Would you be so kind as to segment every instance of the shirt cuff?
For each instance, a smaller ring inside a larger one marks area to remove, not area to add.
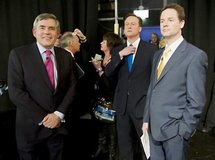
[[[65,122],[64,115],[64,114],[58,111],[55,111],[54,114],[58,116],[61,120],[61,122]]]

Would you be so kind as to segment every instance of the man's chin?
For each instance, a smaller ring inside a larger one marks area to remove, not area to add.
[[[54,46],[54,43],[43,43],[42,45],[46,48],[50,48]]]

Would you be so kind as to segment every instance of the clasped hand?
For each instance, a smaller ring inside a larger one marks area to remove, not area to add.
[[[46,115],[43,120],[42,122],[44,126],[51,129],[56,128],[60,126],[61,120],[58,116],[53,113],[49,113],[51,114]]]

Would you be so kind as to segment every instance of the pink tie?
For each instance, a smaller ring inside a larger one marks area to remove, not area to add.
[[[46,68],[49,78],[52,88],[54,89],[55,87],[54,72],[54,65],[52,60],[51,57],[52,52],[49,50],[47,50],[45,51],[46,55],[46,59],[45,64]]]

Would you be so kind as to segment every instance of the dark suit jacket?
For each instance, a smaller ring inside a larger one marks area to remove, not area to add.
[[[187,139],[191,136],[200,118],[206,100],[205,87],[205,83],[207,67],[208,63],[207,56],[203,51],[190,44],[184,40],[178,47],[173,54],[166,65],[158,80],[156,76],[156,69],[163,51],[162,49],[155,54],[153,64],[151,81],[148,92],[147,96],[147,100],[143,117],[144,117],[144,122],[149,122],[149,127],[150,127],[153,138],[158,141],[163,141],[175,136],[178,135]]]
[[[145,99],[150,81],[150,77],[153,57],[154,53],[157,49],[157,47],[149,43],[145,42],[141,40],[137,49],[136,55],[130,72],[129,74],[127,62],[127,57],[125,57],[121,60],[119,55],[119,51],[126,47],[126,43],[118,47],[113,49],[112,54],[111,62],[106,66],[105,71],[105,75],[109,76],[113,74],[118,74],[118,81],[117,86],[115,91],[114,102],[113,106],[116,110],[116,114],[125,114],[126,109],[127,105],[131,111],[138,118],[143,116],[142,114],[144,109],[145,101]]]
[[[68,52],[62,49],[56,47],[54,48],[56,57],[56,65],[58,76],[57,89],[56,87],[55,92],[51,87],[44,63],[38,49],[36,43],[26,46],[21,47],[11,50],[9,58],[8,69],[8,78],[9,94],[10,98],[17,108],[16,123],[16,135],[19,148],[20,147],[26,147],[26,145],[33,141],[45,138],[52,134],[52,132],[57,132],[62,134],[66,134],[65,126],[61,125],[58,129],[50,129],[46,128],[42,125],[40,126],[38,125],[47,114],[56,111],[56,110],[64,114],[67,112],[69,106],[73,100],[75,93],[76,80],[73,74],[72,61],[71,56]]]

